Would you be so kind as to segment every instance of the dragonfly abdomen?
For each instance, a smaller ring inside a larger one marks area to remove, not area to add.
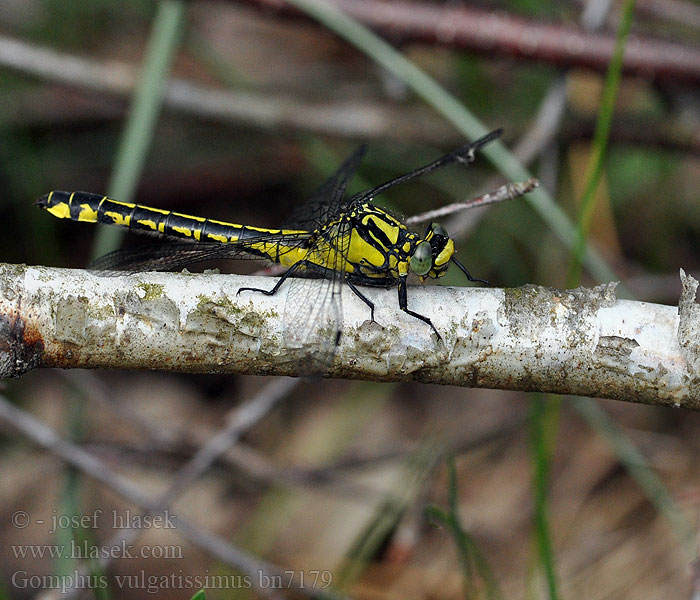
[[[76,221],[108,224],[170,236],[204,242],[234,243],[240,240],[255,238],[263,238],[269,235],[279,235],[280,230],[257,228],[219,221],[136,204],[117,201],[98,194],[83,192],[52,191],[38,200],[35,204],[57,217],[70,219]]]

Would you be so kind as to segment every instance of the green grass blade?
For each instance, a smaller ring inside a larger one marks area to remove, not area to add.
[[[109,196],[124,202],[132,201],[138,182],[143,170],[148,150],[151,144],[160,110],[162,97],[174,56],[179,46],[186,15],[186,3],[182,0],[162,0],[159,4],[143,64],[143,70],[136,90],[120,144],[107,192]],[[98,232],[93,249],[93,259],[115,248],[123,235],[123,230],[115,227],[101,227]]]
[[[543,569],[548,590],[550,600],[558,598],[554,551],[552,545],[548,503],[549,478],[552,458],[555,448],[561,402],[559,397],[531,394],[530,415],[530,430],[532,450],[533,471],[534,517],[535,537],[539,560]]]
[[[59,514],[72,518],[80,515],[80,506],[82,477],[81,473],[71,466],[66,466],[64,471],[62,484],[60,492],[60,501]],[[68,392],[69,396],[67,409],[68,433],[69,439],[75,443],[80,443],[84,436],[85,422],[84,410],[85,398],[72,388]],[[60,556],[56,559],[55,568],[56,574],[62,576],[69,575],[76,566],[75,558]],[[57,529],[56,533],[59,545],[63,548],[69,548],[71,542],[74,538],[73,528],[65,527]]]
[[[454,540],[463,574],[465,598],[479,598],[479,591],[477,577],[481,579],[485,587],[486,597],[490,600],[499,600],[502,596],[500,589],[489,564],[476,543],[468,531],[464,529],[458,514],[458,488],[455,462],[454,457],[450,456],[447,461],[448,475],[448,511],[433,505],[426,507],[425,514],[428,519],[441,524],[448,529]]]
[[[633,19],[635,0],[626,0],[623,6],[622,17],[617,31],[615,48],[607,71],[603,89],[602,101],[596,125],[593,144],[593,155],[589,163],[584,192],[581,203],[575,243],[572,249],[572,259],[567,279],[567,287],[574,287],[579,284],[589,228],[592,215],[595,195],[601,177],[608,144],[609,137],[623,64],[624,50],[631,25]]]
[[[586,186],[581,205],[574,245],[572,249],[572,260],[567,278],[567,287],[576,287],[580,282],[582,266],[587,245],[587,236],[592,213],[594,196],[601,176],[621,75],[625,45],[633,16],[634,0],[625,0],[622,19],[618,28],[615,48],[605,79],[601,107],[596,127],[593,146],[594,150],[586,180]],[[549,474],[557,433],[561,399],[536,397],[532,401],[531,431],[533,452],[535,511],[535,534],[539,555],[545,574],[550,599],[558,598],[547,500],[548,492]]]
[[[586,398],[576,397],[571,399],[572,405],[594,430],[605,438],[622,464],[661,514],[668,520],[676,534],[681,540],[690,560],[695,560],[697,553],[694,529],[659,478],[654,473],[641,453],[596,401]]]

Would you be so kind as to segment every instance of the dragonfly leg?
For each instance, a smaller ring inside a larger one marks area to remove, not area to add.
[[[408,314],[426,323],[430,326],[440,342],[442,342],[442,338],[430,319],[425,316],[410,310],[407,305],[407,292],[406,277],[400,277],[398,284],[399,307]]]
[[[374,303],[367,298],[352,282],[349,278],[346,277],[346,281],[351,290],[355,293],[355,295],[359,298],[370,308],[371,314],[371,321],[376,323],[374,316],[374,311],[375,307]]]
[[[471,282],[479,282],[483,283],[488,286],[491,284],[486,280],[473,277],[462,263],[459,262],[456,258],[452,257],[451,261],[466,275],[467,279]]]
[[[254,291],[262,293],[269,296],[274,295],[279,289],[283,282],[297,270],[305,261],[299,261],[287,270],[280,278],[271,290],[267,290],[259,288],[249,287],[243,287],[239,288],[236,294],[237,295],[244,291]]]

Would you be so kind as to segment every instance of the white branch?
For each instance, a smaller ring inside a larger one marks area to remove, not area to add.
[[[564,291],[534,286],[511,289],[434,287],[409,287],[409,308],[430,317],[445,341],[440,343],[425,323],[399,311],[396,290],[362,289],[376,305],[376,322],[369,321],[369,309],[346,288],[343,292],[343,328],[341,342],[328,376],[383,381],[413,380],[454,385],[574,394],[700,408],[700,306],[694,301],[698,282],[681,272],[683,291],[678,307],[615,299],[615,284]],[[0,377],[17,376],[34,367],[141,369],[295,375],[304,350],[285,347],[282,333],[287,285],[272,297],[252,292],[236,293],[241,286],[272,288],[271,279],[217,274],[151,273],[105,276],[86,271],[0,264]]]

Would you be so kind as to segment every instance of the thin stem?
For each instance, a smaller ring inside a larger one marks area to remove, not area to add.
[[[173,60],[180,43],[186,12],[186,3],[182,0],[162,0],[159,4],[143,65],[143,71],[135,92],[132,106],[127,119],[107,191],[108,196],[129,203],[133,198],[138,182],[143,171],[148,151],[153,139],[165,89]],[[95,240],[92,258],[96,258],[117,247],[123,235],[122,231],[112,228],[102,227]]]
[[[603,164],[606,154],[609,136],[622,69],[625,46],[631,25],[634,11],[635,0],[625,0],[621,21],[618,29],[615,50],[608,69],[603,90],[603,96],[594,138],[593,155],[590,162],[586,179],[586,186],[581,203],[575,243],[572,249],[572,260],[567,278],[567,287],[574,287],[579,284],[587,241],[587,237],[593,210],[595,194],[602,174]]]

